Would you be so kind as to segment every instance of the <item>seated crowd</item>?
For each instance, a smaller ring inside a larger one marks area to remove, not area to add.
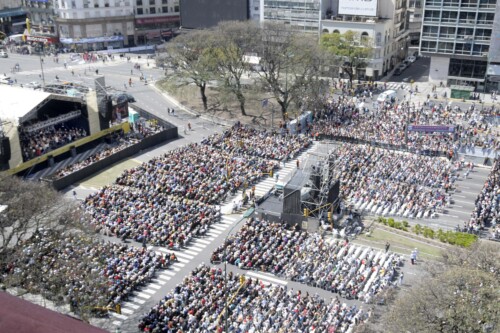
[[[88,135],[84,128],[67,128],[63,125],[56,125],[32,132],[20,132],[20,140],[23,157],[25,161],[34,158],[84,137]]]
[[[84,203],[86,217],[96,230],[106,235],[114,235],[121,238],[131,238],[138,242],[145,242],[160,246],[166,246],[170,248],[179,248],[185,245],[194,236],[204,235],[210,226],[220,220],[220,213],[217,207],[206,204],[202,202],[168,195],[153,188],[141,190],[136,188],[113,185],[102,188],[98,192],[87,197]]]
[[[63,299],[75,308],[81,305],[97,307],[114,306],[127,299],[129,294],[151,280],[158,269],[169,266],[169,258],[160,257],[151,251],[108,242],[92,240],[84,236],[70,234],[62,236],[54,231],[42,231],[35,234],[30,238],[22,243],[15,261],[7,264],[4,269],[0,278],[10,279],[18,285],[32,292],[38,293]]]
[[[232,128],[222,133],[214,134],[203,140],[202,143],[216,147],[220,149],[238,154],[246,154],[274,160],[283,160],[292,159],[303,149],[307,148],[311,143],[310,139],[305,136],[295,136],[284,134],[273,134],[263,130],[257,130],[237,123]]]
[[[220,333],[224,331],[224,323],[226,295],[232,296],[228,309],[228,332],[240,333],[249,332],[266,332],[270,333],[287,332],[349,332],[353,332],[355,325],[366,320],[369,315],[360,308],[343,304],[337,299],[327,301],[316,295],[304,294],[300,291],[288,290],[281,286],[265,285],[260,281],[252,279],[246,279],[240,282],[240,276],[229,273],[226,280],[222,270],[202,265],[197,268],[179,285],[144,316],[139,325],[140,330],[146,332],[179,332],[192,333],[197,332],[204,333],[213,332]]]
[[[157,133],[163,129],[160,126],[150,127],[141,126],[136,129],[138,133],[130,133],[126,135],[120,136],[116,142],[108,147],[88,157],[84,160],[68,165],[63,168],[58,170],[54,175],[55,178],[61,178],[73,173],[114,154],[141,141],[144,138]],[[140,136],[135,135],[140,133]]]
[[[401,258],[395,254],[351,245],[347,242],[328,242],[321,236],[317,234],[310,234],[305,231],[294,231],[289,229],[286,224],[278,223],[272,223],[253,218],[248,220],[239,232],[226,240],[225,244],[217,248],[211,258],[212,262],[226,261],[231,264],[244,268],[260,270],[340,294],[348,298],[355,298],[370,302],[374,296],[392,280],[395,266],[400,264]]]
[[[144,191],[153,190],[211,204],[217,204],[223,201],[229,192],[234,193],[245,185],[249,186],[259,180],[266,173],[279,166],[279,162],[266,160],[259,157],[241,154],[236,154],[205,145],[191,144],[182,148],[168,152],[162,156],[156,157],[133,169],[125,171],[115,182],[119,185],[134,187]]]
[[[408,148],[421,152],[427,151],[448,152],[467,147],[478,146],[485,148],[500,150],[500,141],[488,124],[483,122],[478,110],[467,110],[463,112],[442,105],[429,109],[412,106],[408,108],[400,105],[391,106],[387,105],[383,108],[369,111],[365,108],[359,108],[353,100],[342,96],[326,107],[324,111],[318,113],[313,124],[313,133],[323,135],[361,140],[366,142],[391,145],[402,149],[408,141]],[[446,125],[455,126],[455,133],[436,133],[406,132],[406,124],[431,125]]]
[[[480,229],[491,223],[493,227],[500,225],[500,158],[496,157],[491,172],[486,180],[482,189],[475,201],[475,207],[470,219],[466,226],[468,232],[478,231]]]
[[[369,211],[378,215],[395,215],[416,218],[429,217],[438,210],[446,205],[449,198],[447,192],[453,188],[456,177],[455,168],[447,159],[423,156],[361,145],[343,144],[330,152],[330,159],[337,176],[341,182],[341,195],[344,200],[354,205],[357,209]]]

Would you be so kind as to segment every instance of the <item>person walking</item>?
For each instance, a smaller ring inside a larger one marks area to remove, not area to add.
[[[399,277],[398,281],[400,286],[402,285],[404,276],[404,272],[401,271],[399,275]]]
[[[385,247],[385,252],[387,253],[388,252],[390,247],[390,243],[388,242],[386,242]]]
[[[417,254],[416,250],[413,250],[411,253],[410,258],[412,266],[413,265],[415,265],[416,264]]]
[[[296,161],[296,166],[298,170],[300,167],[300,163],[298,159]]]

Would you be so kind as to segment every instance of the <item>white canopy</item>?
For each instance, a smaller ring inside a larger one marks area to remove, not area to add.
[[[29,113],[52,94],[41,91],[32,90],[27,88],[23,88],[0,84],[0,121],[11,121],[16,127],[19,123],[19,118],[23,117]]]

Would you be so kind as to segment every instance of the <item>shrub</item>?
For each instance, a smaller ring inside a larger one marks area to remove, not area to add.
[[[420,235],[422,232],[422,226],[418,224],[416,224],[413,229],[415,233],[415,234]]]
[[[395,222],[393,218],[389,218],[387,221],[387,223],[389,226],[390,227],[394,228],[395,224]]]
[[[428,227],[424,227],[423,230],[423,235],[424,237],[433,239],[434,238],[434,234],[435,234],[434,230]]]
[[[408,222],[409,221],[403,220],[402,223],[405,228],[409,228],[410,226]]]

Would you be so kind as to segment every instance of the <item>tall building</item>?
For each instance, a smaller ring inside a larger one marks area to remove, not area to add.
[[[200,29],[213,27],[223,21],[245,21],[249,19],[249,1],[255,1],[253,0],[180,0],[181,24],[182,28],[193,29]]]
[[[56,21],[60,42],[68,48],[80,51],[127,47],[135,45],[134,6],[133,0],[54,0],[57,16]]]
[[[366,37],[372,40],[374,49],[373,55],[365,69],[358,70],[357,77],[364,79],[377,80],[386,75],[409,55],[410,40],[407,7],[407,0],[373,0],[369,1],[343,0],[334,1],[322,0],[328,2],[328,7],[325,13],[325,17],[321,22],[321,31],[327,33],[344,33],[349,30],[360,33],[361,38]]]
[[[470,85],[482,90],[489,76],[492,82],[487,88],[498,87],[498,83],[494,82],[500,74],[500,68],[494,63],[500,63],[500,24],[496,21],[500,20],[500,10],[496,0],[425,0],[420,47],[420,53],[431,57],[430,73],[429,77],[431,81],[438,81],[452,85]]]
[[[278,22],[288,25],[297,30],[301,30],[308,32],[318,33],[322,14],[322,6],[331,0],[260,0],[260,5],[258,6],[260,10],[260,21],[263,22],[269,21]],[[253,1],[254,7],[258,7],[255,5],[256,1]]]
[[[180,9],[179,0],[133,0],[135,5],[135,25],[137,40],[139,45],[155,42],[172,37],[174,28],[178,28],[180,24]]]
[[[52,35],[56,34],[55,25],[55,14],[53,4],[53,0],[23,0],[22,3],[23,7],[27,12],[31,23],[30,26],[31,34],[45,34]]]
[[[26,25],[26,20],[27,14],[23,7],[22,9],[22,4],[21,0],[0,0],[0,32],[6,35],[19,34],[23,33]]]

